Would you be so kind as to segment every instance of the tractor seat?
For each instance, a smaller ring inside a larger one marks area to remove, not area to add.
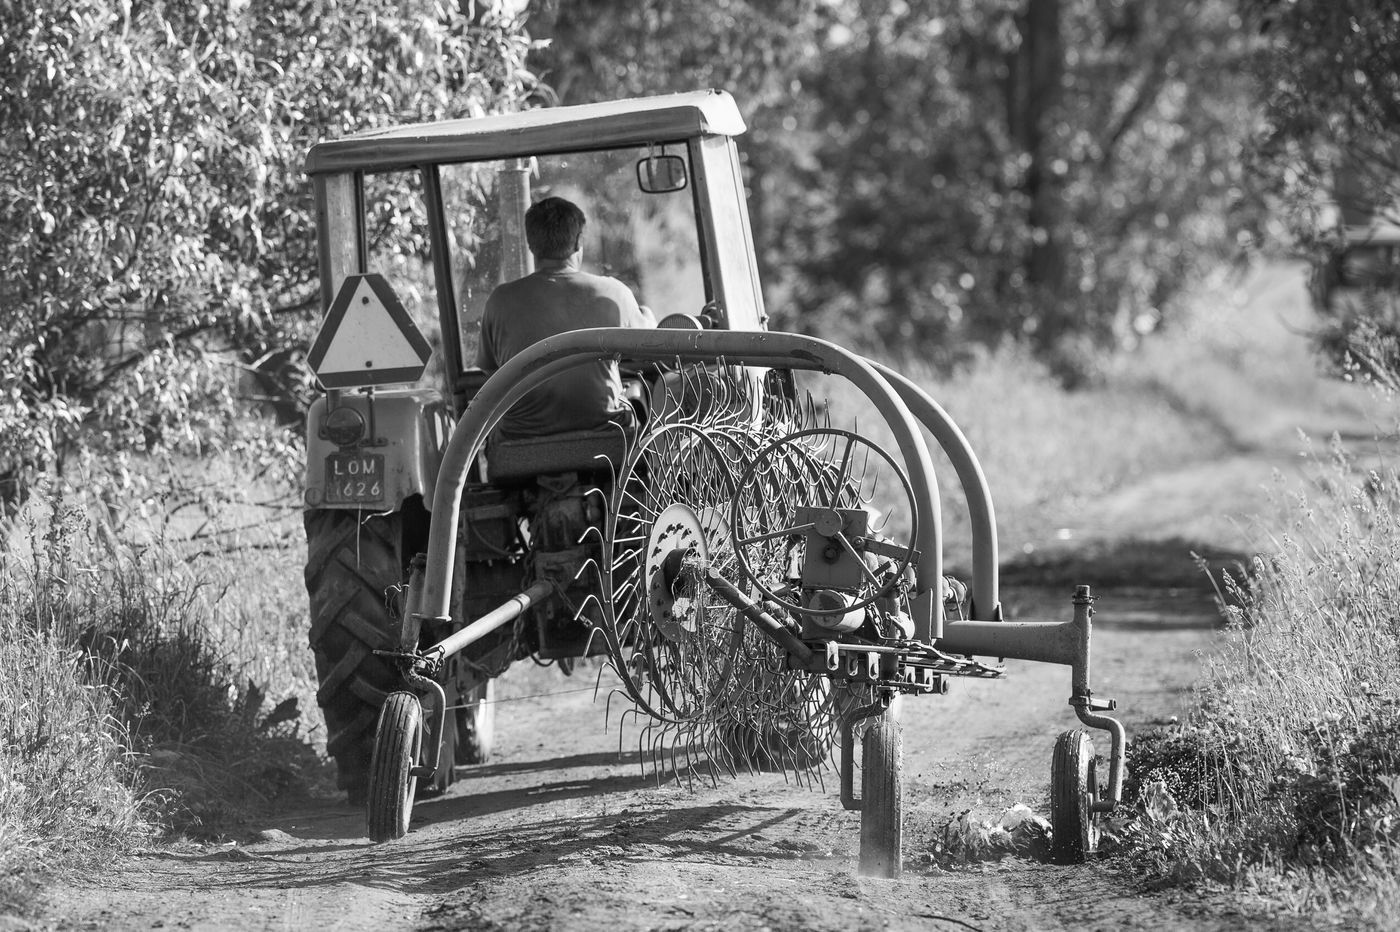
[[[502,440],[494,438],[487,444],[486,457],[489,482],[513,483],[532,479],[539,475],[568,472],[593,473],[614,471],[619,468],[635,430],[625,430],[614,423],[597,429],[556,433],[530,438]]]

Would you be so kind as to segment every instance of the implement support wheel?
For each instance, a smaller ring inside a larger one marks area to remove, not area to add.
[[[902,733],[899,712],[901,700],[897,696],[886,711],[871,720],[864,733],[862,755],[862,780],[859,870],[861,875],[884,878],[899,878],[902,868]]]
[[[1097,770],[1092,742],[1088,730],[1076,729],[1061,734],[1055,744],[1052,761],[1051,806],[1051,823],[1053,835],[1053,852],[1058,860],[1077,863],[1083,861],[1097,850],[1100,832],[1099,815],[1092,810],[1099,797]]]
[[[370,770],[367,802],[368,834],[372,842],[382,842],[403,837],[407,831],[412,809],[417,778],[411,773],[420,761],[423,736],[422,708],[417,697],[410,692],[394,692],[389,695],[380,713]]]

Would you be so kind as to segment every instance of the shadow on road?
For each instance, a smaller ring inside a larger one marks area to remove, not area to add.
[[[788,823],[807,815],[802,807],[783,808],[735,803],[676,805],[674,797],[641,806],[633,795],[632,805],[619,811],[560,818],[557,806],[539,805],[541,792],[551,801],[636,787],[644,777],[606,777],[573,784],[552,784],[499,791],[478,796],[447,798],[421,808],[427,819],[415,819],[409,835],[398,841],[373,846],[361,837],[330,844],[300,844],[260,846],[235,858],[212,859],[246,861],[235,871],[212,871],[203,882],[204,887],[231,889],[265,887],[272,879],[281,889],[329,887],[348,883],[414,894],[442,893],[485,879],[498,882],[536,871],[543,865],[568,864],[586,868],[593,863],[622,864],[697,857],[722,857],[782,861],[812,857],[812,847],[786,841],[794,834]],[[496,819],[484,831],[472,818],[511,809],[522,811],[503,828]],[[433,830],[433,825],[457,819],[453,835]],[[207,861],[211,856],[184,857],[171,853],[172,860]],[[768,832],[780,840],[769,843]]]

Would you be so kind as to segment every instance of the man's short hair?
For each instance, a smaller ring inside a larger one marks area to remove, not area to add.
[[[561,260],[567,258],[577,250],[585,222],[585,215],[578,206],[561,197],[547,197],[532,205],[525,213],[525,232],[528,247],[536,258]]]

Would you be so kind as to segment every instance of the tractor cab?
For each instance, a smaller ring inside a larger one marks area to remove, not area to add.
[[[542,196],[563,196],[584,210],[583,269],[621,280],[665,328],[759,331],[766,325],[735,139],[746,128],[733,99],[724,92],[705,91],[383,129],[318,143],[304,163],[315,193],[321,289],[327,315],[308,360],[327,393],[308,412],[305,498],[310,556],[306,577],[312,603],[312,632],[333,754],[352,797],[361,779],[369,721],[393,675],[375,654],[393,640],[382,613],[383,593],[400,585],[438,517],[430,512],[448,436],[491,375],[476,366],[482,313],[493,288],[534,271],[524,232],[524,211]],[[526,654],[563,663],[604,650],[581,604],[597,604],[599,593],[579,565],[601,555],[581,550],[580,539],[605,520],[601,500],[631,438],[610,428],[491,442],[473,465],[461,505],[457,602],[463,617],[478,617],[521,589],[523,580],[546,580],[565,597],[532,609],[533,626],[492,639],[448,674],[449,693],[462,696],[482,686],[483,676]],[[624,388],[643,422],[668,377],[655,362],[632,368],[623,360]],[[353,575],[367,595],[362,619],[345,619],[341,575]],[[426,643],[451,629],[446,623],[421,633]],[[465,725],[458,744],[476,742]],[[366,562],[366,548],[384,550]]]
[[[482,310],[494,287],[534,271],[524,234],[524,212],[536,198],[559,194],[579,205],[588,217],[583,244],[585,270],[621,279],[664,326],[760,331],[766,323],[735,139],[746,127],[731,96],[721,91],[707,91],[392,128],[319,143],[305,161],[316,194],[322,296],[329,307],[347,281],[364,274],[381,275],[433,350],[424,375],[408,388],[367,368],[348,377],[318,373],[328,392],[310,412],[306,500],[308,507],[396,509],[414,495],[429,504],[436,466],[430,448],[474,397],[489,375],[476,366]],[[501,452],[501,478],[587,455],[587,440],[537,438]],[[370,481],[338,486],[334,453],[362,420],[365,431],[349,445],[383,452],[382,476],[368,460]],[[644,415],[643,379],[633,371],[625,388]]]

